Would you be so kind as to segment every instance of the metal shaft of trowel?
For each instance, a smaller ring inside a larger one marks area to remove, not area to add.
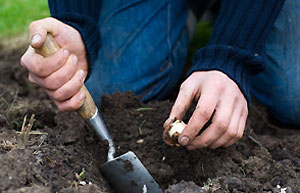
[[[103,141],[107,141],[109,146],[108,151],[108,161],[114,159],[115,150],[115,146],[111,137],[106,126],[105,125],[103,120],[98,110],[98,108],[96,108],[96,111],[93,116],[89,119],[87,121],[90,127],[92,127],[92,129],[94,129],[99,138]]]

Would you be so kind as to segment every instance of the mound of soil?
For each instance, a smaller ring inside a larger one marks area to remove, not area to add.
[[[227,192],[280,192],[282,188],[287,188],[286,192],[300,192],[300,135],[299,130],[284,128],[270,122],[265,109],[257,105],[251,107],[245,135],[241,141],[227,149],[188,151],[184,148],[167,146],[162,140],[163,123],[167,118],[173,103],[172,99],[158,102],[141,103],[140,98],[130,93],[117,93],[110,96],[103,96],[103,104],[100,109],[103,118],[116,144],[118,156],[130,150],[135,152],[166,193]],[[56,108],[46,95],[37,87],[27,82],[27,72],[19,65],[20,51],[15,51],[0,55],[0,188],[0,192],[7,193],[33,193],[37,192],[84,193],[88,192],[101,193],[114,193],[99,171],[99,166],[106,162],[106,145],[100,142],[76,113],[66,113],[58,112]],[[27,115],[26,126],[31,115],[35,114],[35,119],[28,140],[24,140],[24,134],[20,134],[25,115]]]

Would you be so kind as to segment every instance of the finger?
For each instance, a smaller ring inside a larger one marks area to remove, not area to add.
[[[38,77],[44,78],[48,76],[62,67],[67,59],[69,55],[69,51],[61,49],[58,51],[53,55],[45,58],[44,57],[40,55],[35,53],[34,49],[31,47],[29,47],[25,54],[22,56],[21,61],[21,65],[26,68],[29,72]]]
[[[163,138],[164,142],[170,145],[170,144],[168,141],[169,136],[168,135],[168,131],[170,127],[171,123],[173,123],[175,119],[177,119],[182,120],[184,117],[187,110],[190,106],[194,99],[193,90],[193,88],[191,87],[187,87],[185,83],[183,83],[180,88],[180,90],[175,102],[171,110],[169,117],[165,122],[163,126],[164,127]]]
[[[38,85],[38,84],[33,77],[34,76],[30,73],[29,72],[28,79],[30,82]]]
[[[30,46],[29,45],[26,51],[22,56],[20,60],[21,67],[22,65],[25,69],[26,67],[26,62],[27,62],[29,58],[31,58],[32,55],[35,54],[34,51],[34,49]]]
[[[54,100],[54,102],[57,106],[60,111],[74,111],[81,107],[83,103],[85,98],[85,94],[84,91],[80,91],[77,93],[71,98],[62,102]]]
[[[171,125],[175,120],[175,118],[172,119],[170,116],[164,123],[163,128],[164,126],[165,130],[169,130],[171,126]]]
[[[228,147],[232,145],[238,141],[243,137],[244,132],[247,118],[248,113],[247,109],[242,115],[239,123],[238,132],[237,136],[235,138],[223,145],[224,147]]]
[[[224,134],[228,128],[230,123],[233,111],[233,107],[234,101],[230,96],[231,95],[227,95],[226,98],[221,101],[218,105],[216,109],[216,111],[211,124],[202,134],[194,139],[190,144],[191,145],[196,147],[197,148],[205,148],[209,146]]]
[[[222,146],[227,143],[235,139],[237,139],[236,138],[238,134],[240,119],[241,119],[242,109],[240,108],[233,108],[235,109],[232,116],[229,126],[226,132],[219,138],[209,146],[211,149],[215,149]]]
[[[32,47],[37,48],[38,48],[44,43],[48,32],[52,34],[55,37],[59,30],[58,31],[60,23],[60,22],[54,19],[54,18],[48,17],[50,18],[47,18],[35,21],[30,24],[29,28],[29,32],[31,44]]]
[[[196,107],[191,118],[190,119],[186,127],[183,131],[179,137],[179,143],[184,146],[188,144],[192,141],[194,140],[194,139],[203,127],[208,121],[212,115],[217,104],[218,100],[217,96],[219,96],[214,93],[208,92],[203,92],[203,94],[201,95]]]
[[[175,102],[172,108],[169,118],[172,119],[177,118],[175,119],[182,120],[184,117],[186,112],[190,106],[194,99],[193,90],[195,90],[191,87],[187,87],[186,84],[183,83],[180,88],[180,90]]]
[[[38,85],[49,90],[55,90],[59,88],[67,82],[73,77],[76,72],[78,68],[78,60],[76,56],[75,55],[71,55],[63,66],[58,70],[51,74],[47,77],[45,78],[41,78],[34,75],[32,75],[32,77]]]
[[[174,121],[174,119],[168,118],[164,123],[163,128],[164,126],[164,130],[162,136],[163,141],[169,145],[171,145],[171,142],[170,144],[168,139],[170,138],[170,137],[168,133],[170,129],[171,125]]]
[[[83,70],[79,70],[68,82],[61,87],[54,91],[50,90],[46,90],[46,92],[49,96],[57,101],[61,101],[60,102],[64,101],[68,99],[74,95],[80,90],[83,85],[85,76],[86,76],[84,71]]]

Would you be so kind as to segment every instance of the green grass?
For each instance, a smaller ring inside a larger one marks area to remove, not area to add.
[[[48,8],[47,0],[0,0],[0,38],[9,38],[15,36],[21,35],[28,32],[28,26],[32,21],[46,17],[50,15]]]

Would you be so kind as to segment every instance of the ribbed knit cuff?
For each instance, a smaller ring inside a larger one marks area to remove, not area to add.
[[[274,0],[270,1],[254,0],[222,0],[220,10],[208,46],[201,49],[194,55],[193,66],[189,74],[195,71],[200,71],[217,70],[223,72],[235,82],[243,93],[249,104],[250,100],[250,81],[251,75],[263,69],[263,61],[262,56],[264,53],[266,40],[271,29],[283,5],[284,0]]]
[[[251,74],[259,72],[263,69],[263,61],[261,56],[257,54],[254,54],[246,50],[242,50],[238,48],[230,46],[222,45],[210,45],[199,50],[194,56],[193,61],[193,65],[192,69],[188,72],[188,76],[189,75],[196,71],[204,71],[217,70],[223,72],[237,84],[242,92],[249,103],[250,101],[250,85],[249,83]]]
[[[72,14],[65,13],[63,14],[55,14],[51,16],[73,27],[77,30],[78,30],[81,35],[82,38],[85,45],[86,55],[88,63],[88,74],[87,78],[88,78],[95,60],[97,59],[98,51],[100,47],[100,32],[98,29],[97,25],[94,21],[89,18],[82,15],[71,13]]]

